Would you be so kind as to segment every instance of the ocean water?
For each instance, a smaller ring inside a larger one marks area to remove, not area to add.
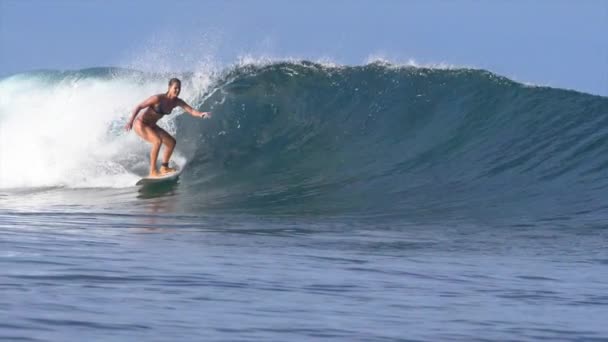
[[[178,138],[173,162],[185,169],[178,182],[139,188],[133,184],[147,171],[149,146],[123,128],[134,104],[165,89],[169,75],[103,67],[76,71],[41,71],[15,75],[0,80],[0,335],[2,341],[296,341],[325,340],[347,341],[532,340],[579,341],[608,340],[608,195],[608,98],[574,91],[525,85],[484,70],[403,66],[380,62],[357,66],[328,65],[303,61],[240,64],[210,73],[182,73],[184,99],[198,109],[213,112],[213,119],[201,120],[176,111],[160,123]]]

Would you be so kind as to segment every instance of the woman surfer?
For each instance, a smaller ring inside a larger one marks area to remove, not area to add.
[[[209,118],[212,112],[201,112],[194,109],[184,101],[178,97],[181,90],[181,81],[176,78],[172,78],[169,82],[169,87],[166,93],[152,96],[137,106],[133,111],[132,116],[124,128],[128,131],[134,128],[136,133],[142,138],[152,144],[152,148],[150,154],[150,168],[149,177],[155,177],[176,171],[174,168],[169,167],[169,161],[175,146],[176,142],[175,138],[157,125],[157,121],[161,119],[164,115],[170,114],[173,109],[178,106],[193,116],[203,118]],[[160,148],[164,144],[165,146],[160,172],[157,169],[156,165]],[[145,109],[142,115],[137,116],[142,109]]]

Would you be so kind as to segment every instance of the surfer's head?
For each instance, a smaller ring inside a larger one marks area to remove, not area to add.
[[[181,82],[178,78],[173,78],[169,80],[168,87],[167,95],[170,97],[177,97],[179,94],[181,90]]]

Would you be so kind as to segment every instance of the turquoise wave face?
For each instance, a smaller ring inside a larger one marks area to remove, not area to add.
[[[485,71],[465,69],[444,70],[373,64],[355,67],[330,67],[309,63],[277,63],[272,65],[240,67],[227,72],[207,94],[202,94],[197,107],[214,112],[214,120],[198,122],[185,117],[178,121],[178,139],[190,157],[189,184],[194,193],[216,193],[218,205],[296,210],[326,210],[362,212],[422,212],[431,214],[437,210],[464,210],[481,206],[513,209],[536,205],[546,210],[577,207],[581,198],[605,197],[597,190],[607,185],[605,174],[608,162],[608,99],[567,90],[526,86]]]
[[[472,215],[553,215],[557,213],[595,213],[605,211],[608,161],[608,99],[572,91],[524,85],[483,70],[404,67],[378,63],[361,66],[330,67],[308,62],[284,62],[264,65],[249,65],[226,69],[213,76],[210,85],[192,93],[197,75],[181,74],[189,102],[200,110],[212,110],[214,115],[211,120],[200,120],[187,115],[173,116],[178,151],[188,162],[181,184],[185,201],[199,207],[286,213],[342,213],[372,215]],[[142,97],[152,81],[162,88],[168,76],[121,69],[96,68],[72,72],[47,71],[18,76],[56,83],[92,79],[118,83],[105,93],[97,91],[99,84],[90,87],[89,96],[119,96],[132,90],[132,84],[139,84]],[[111,140],[126,140],[105,155],[121,168],[130,172],[146,164],[147,150],[141,149],[136,157],[123,158],[136,142],[123,138],[121,129],[127,114],[117,114],[107,125]],[[102,105],[113,102],[112,98],[94,99]],[[129,98],[123,98],[125,104],[135,103]],[[72,95],[82,92],[77,87]]]

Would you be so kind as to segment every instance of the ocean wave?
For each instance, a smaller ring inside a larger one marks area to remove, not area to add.
[[[163,124],[178,136],[177,158],[188,165],[181,180],[190,197],[204,197],[208,206],[273,210],[379,212],[428,211],[503,203],[538,204],[542,208],[579,207],[581,197],[591,201],[605,198],[608,138],[608,98],[573,91],[522,84],[487,71],[449,66],[427,67],[376,60],[366,65],[349,66],[301,61],[244,61],[200,80],[200,75],[183,73],[185,99],[199,109],[214,111],[212,120],[198,120],[186,115],[174,115]],[[2,187],[53,186],[90,186],[94,180],[106,179],[96,186],[129,186],[147,164],[147,146],[132,135],[125,135],[121,130],[132,106],[149,95],[164,91],[167,75],[141,73],[129,70],[101,68],[69,72],[42,72],[11,77],[0,80],[0,91],[6,95],[0,104],[1,146],[17,145],[19,149],[2,148]],[[13,172],[15,164],[24,166],[27,172]],[[61,176],[80,169],[78,178]]]

